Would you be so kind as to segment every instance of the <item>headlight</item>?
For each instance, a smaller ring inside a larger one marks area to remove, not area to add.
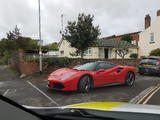
[[[47,84],[50,84],[50,81],[47,81]]]
[[[71,74],[64,77],[59,80],[65,80],[71,77],[77,73],[71,73]]]

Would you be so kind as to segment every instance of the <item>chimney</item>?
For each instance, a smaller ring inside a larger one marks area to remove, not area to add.
[[[160,16],[160,10],[157,11],[157,16]]]
[[[149,26],[150,28],[151,22],[151,18],[149,14],[148,13],[145,17],[145,28],[146,30]]]

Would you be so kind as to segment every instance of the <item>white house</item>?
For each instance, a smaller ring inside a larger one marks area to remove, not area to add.
[[[147,16],[146,14],[145,21],[145,29],[144,31],[140,33],[139,38],[139,57],[145,56],[149,56],[149,53],[153,50],[159,48],[160,48],[160,10],[158,10],[157,13],[157,17],[156,21],[151,24],[151,18],[149,14]]]
[[[116,54],[115,50],[118,48],[120,48],[128,46],[129,50],[129,53],[124,57],[126,58],[130,58],[130,54],[133,53],[137,53],[138,51],[138,47],[135,45],[129,43],[125,41],[119,40],[110,39],[106,38],[102,38],[102,39],[97,40],[96,44],[94,46],[90,47],[85,51],[84,56],[85,59],[109,59],[122,58],[117,54]],[[76,49],[70,46],[70,43],[65,40],[62,40],[59,45],[59,57],[65,57],[74,58],[78,58],[81,56],[73,56],[72,53],[75,53]]]

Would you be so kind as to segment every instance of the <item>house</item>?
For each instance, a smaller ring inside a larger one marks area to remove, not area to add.
[[[45,56],[51,57],[55,57],[59,56],[59,51],[48,50],[47,53],[43,54]]]
[[[125,48],[127,45],[129,49],[129,54],[126,55],[125,58],[129,58],[130,54],[134,53],[138,53],[138,46],[139,36],[139,32],[133,32],[135,33],[131,33],[122,35],[115,36],[115,35],[99,39],[100,40],[97,40],[94,46],[90,47],[85,51],[84,56],[85,59],[109,59],[122,58],[117,54],[116,54],[115,50],[118,48]],[[61,40],[60,44],[59,45],[59,57],[80,58],[79,57],[81,56],[74,56],[73,53],[75,52],[75,48],[71,47],[70,44],[70,43],[65,40]],[[120,40],[123,35],[128,35],[133,36],[133,40],[132,42],[133,44],[128,43],[128,42]]]
[[[149,53],[153,50],[159,48],[160,48],[160,10],[158,10],[157,13],[157,17],[156,21],[154,21],[151,25],[151,18],[149,14],[145,16],[145,29],[144,31],[140,33],[139,48],[139,57],[148,56],[149,56]]]

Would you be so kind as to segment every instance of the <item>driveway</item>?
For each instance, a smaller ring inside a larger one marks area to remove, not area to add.
[[[27,77],[23,79],[19,79],[18,75],[16,74],[5,66],[0,66],[0,93],[9,98],[10,98],[15,101],[22,105],[37,106],[60,106],[79,103],[86,102],[130,102],[134,98],[144,91],[152,86],[155,86],[160,83],[160,77],[152,76],[143,76],[137,75],[136,79],[136,83],[131,87],[122,85],[110,86],[101,87],[92,89],[89,93],[69,92],[65,92],[57,91],[49,89],[46,87],[47,83],[47,81],[45,81],[45,75],[41,76],[37,75]]]

